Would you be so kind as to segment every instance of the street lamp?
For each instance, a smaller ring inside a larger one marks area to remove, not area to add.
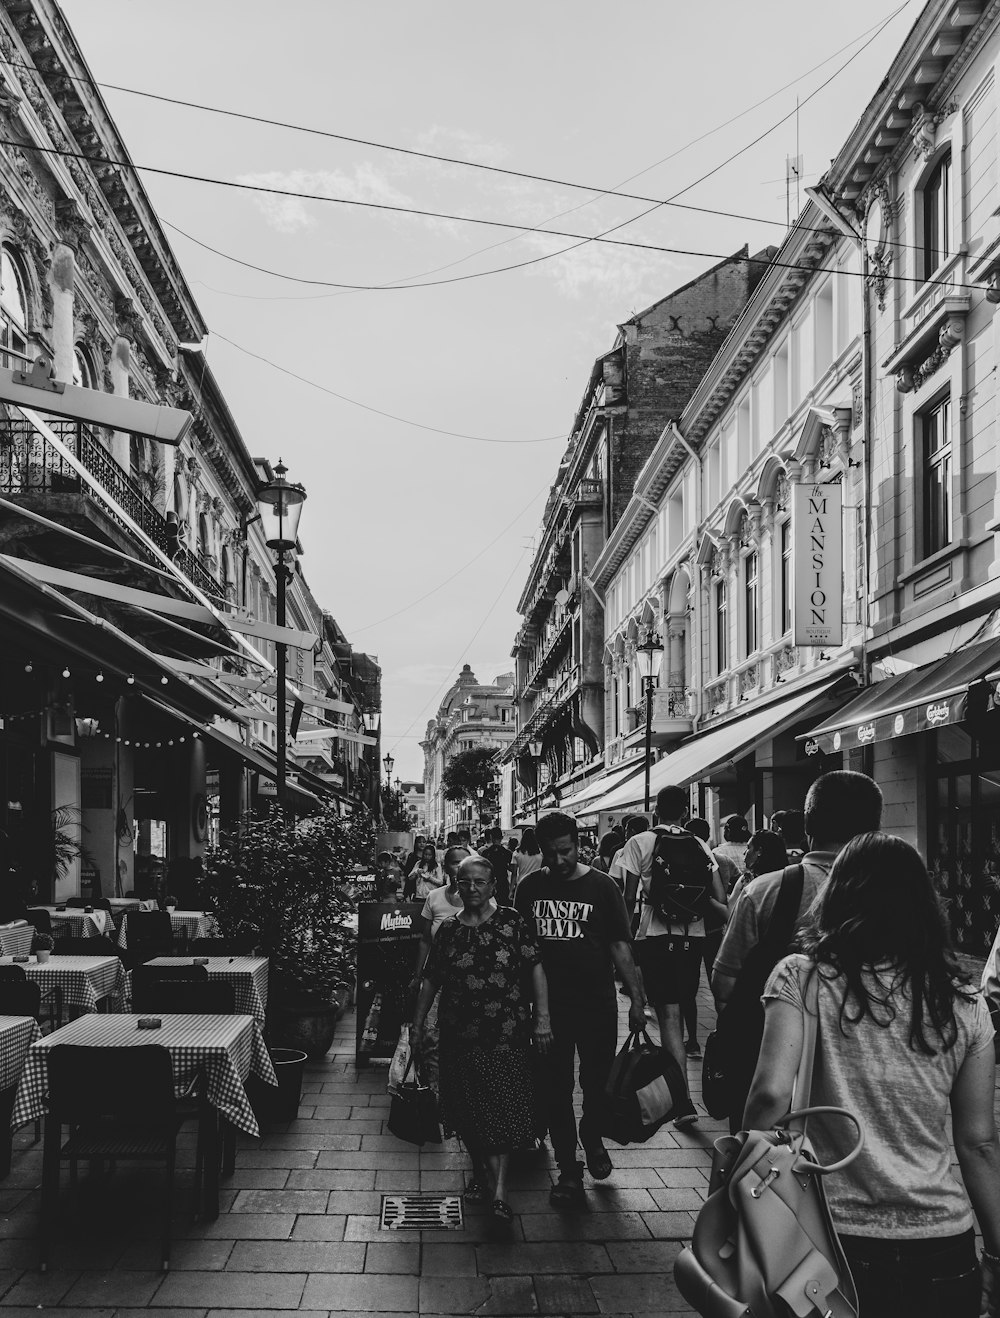
[[[383,759],[383,765],[385,769],[387,788],[390,784],[391,776],[395,761],[391,753],[387,752]]]
[[[645,700],[645,810],[648,814],[650,806],[651,731],[653,691],[656,685],[664,649],[662,642],[657,632],[651,627],[645,629],[643,640],[636,648],[636,661],[638,666]]]
[[[538,803],[540,768],[540,764],[543,752],[542,741],[538,739],[534,739],[528,742],[528,749],[534,764],[534,801],[535,821],[536,825],[538,821]]]
[[[287,469],[280,459],[274,470],[274,478],[258,489],[257,502],[265,543],[274,550],[277,594],[276,622],[278,627],[286,626],[286,588],[292,574],[285,564],[285,554],[295,548],[299,522],[306,493],[302,485],[288,483],[285,479]],[[286,803],[286,687],[287,647],[283,641],[276,641],[277,674],[277,803],[280,811],[284,811]]]

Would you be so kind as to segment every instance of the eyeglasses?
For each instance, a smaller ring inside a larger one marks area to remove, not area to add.
[[[462,887],[469,887],[484,888],[490,885],[494,881],[490,878],[472,879],[463,877],[457,880],[457,886]]]

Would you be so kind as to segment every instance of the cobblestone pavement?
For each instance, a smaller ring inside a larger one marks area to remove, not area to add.
[[[723,1126],[706,1118],[682,1134],[667,1126],[647,1145],[609,1149],[616,1169],[605,1183],[587,1182],[587,1210],[557,1214],[547,1202],[553,1173],[548,1152],[523,1158],[511,1180],[512,1225],[496,1224],[483,1208],[468,1207],[464,1230],[399,1232],[380,1229],[381,1194],[410,1191],[460,1192],[467,1158],[454,1143],[419,1152],[386,1132],[385,1067],[354,1070],[354,1015],[347,1014],[330,1055],[308,1066],[298,1121],[269,1129],[261,1141],[243,1140],[234,1177],[224,1187],[220,1217],[210,1225],[190,1221],[193,1137],[184,1136],[171,1271],[160,1273],[156,1207],[162,1183],[160,1170],[122,1167],[103,1185],[81,1178],[80,1212],[71,1214],[69,1194],[47,1274],[39,1271],[36,1239],[41,1157],[29,1127],[17,1135],[12,1173],[0,1186],[0,1305],[8,1312],[36,1315],[43,1307],[128,1318],[143,1308],[190,1318],[284,1310],[342,1314],[517,1315],[691,1313],[674,1288],[671,1265],[705,1195],[713,1140]],[[703,1041],[715,1018],[704,986],[700,998],[699,1036]],[[698,1102],[700,1062],[689,1065],[693,1094]]]

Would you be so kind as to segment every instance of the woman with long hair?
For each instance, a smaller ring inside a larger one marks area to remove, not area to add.
[[[908,1318],[970,1318],[980,1313],[981,1288],[985,1287],[987,1313],[1000,1313],[1000,1154],[993,1114],[995,1067],[990,1018],[984,1000],[969,985],[950,948],[944,917],[922,857],[904,841],[878,832],[853,838],[841,851],[799,934],[801,952],[781,960],[764,989],[765,1027],[759,1059],[744,1116],[747,1128],[768,1129],[789,1110],[801,1052],[807,983],[815,975],[818,992],[818,1040],[810,1102],[848,1108],[865,1123],[865,1146],[850,1166],[826,1179],[830,1208],[857,1286],[861,1316],[906,1314]],[[814,1119],[808,1134],[821,1164],[841,1156],[839,1121],[826,1128]],[[954,1146],[965,1187],[951,1174],[952,1149],[946,1132],[950,1108]],[[976,1259],[973,1209],[983,1236],[982,1283]]]
[[[513,857],[517,872],[515,878],[514,889],[525,875],[541,869],[542,863],[540,848],[536,840],[534,828],[527,825],[522,832],[520,844]]]
[[[747,844],[744,865],[744,870],[729,893],[728,904],[730,911],[745,887],[756,877],[785,869],[789,862],[784,838],[776,831],[768,829],[761,829],[753,833]]]
[[[437,860],[436,849],[432,843],[425,843],[420,856],[407,877],[405,892],[406,897],[411,900],[425,900],[429,893],[445,886],[447,880]]]

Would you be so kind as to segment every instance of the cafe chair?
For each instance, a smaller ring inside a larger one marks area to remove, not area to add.
[[[174,937],[169,913],[159,911],[143,912],[129,912],[126,919],[129,958],[133,967],[155,957],[172,955],[174,951]]]
[[[37,933],[53,934],[53,930],[50,912],[44,909],[33,908],[29,908],[26,913],[26,919],[28,923],[32,925]]]
[[[115,956],[121,958],[125,953],[112,939],[105,935],[86,937],[67,937],[59,941],[58,946],[54,950],[59,956]]]
[[[166,1192],[163,1198],[161,1270],[168,1271],[177,1135],[184,1122],[201,1115],[204,1109],[192,1104],[201,1086],[200,1072],[182,1096],[175,1096],[171,1058],[168,1049],[154,1044],[131,1047],[92,1047],[65,1045],[52,1048],[48,1055],[48,1088],[43,1157],[41,1231],[41,1270],[47,1270],[57,1206],[60,1165],[69,1162],[71,1187],[76,1189],[78,1161],[107,1159],[112,1163],[128,1160],[163,1162],[166,1173]],[[203,1166],[200,1155],[196,1170],[196,1202],[200,1203]],[[67,1140],[63,1141],[63,1126],[69,1127]]]
[[[133,970],[132,1011],[139,1014],[224,1015],[235,1015],[235,990],[233,984],[222,981],[197,981],[173,979],[154,979],[137,983]]]
[[[28,980],[20,964],[0,965],[0,1015],[31,1016],[41,1025],[48,1024],[51,1031],[60,1028],[62,1023],[63,994],[60,986],[54,985],[43,993],[39,984],[32,980]]]
[[[66,905],[71,909],[83,909],[89,906],[94,906],[95,904],[92,898],[80,896],[73,896],[66,899]]]

